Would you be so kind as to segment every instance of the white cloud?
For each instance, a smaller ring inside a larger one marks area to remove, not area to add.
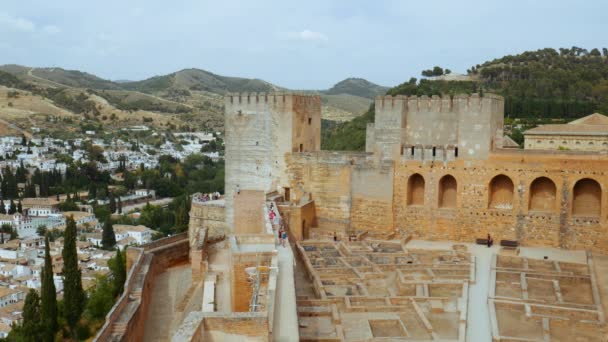
[[[47,25],[42,28],[42,32],[46,34],[57,34],[62,32],[60,28],[56,26],[52,25]]]
[[[35,32],[36,28],[35,24],[29,20],[24,18],[11,16],[5,13],[0,13],[0,27],[5,27],[11,30],[17,31],[28,32]]]
[[[328,42],[328,37],[324,33],[312,31],[307,29],[297,32],[287,32],[285,35],[287,39],[292,40],[302,41],[319,42]]]

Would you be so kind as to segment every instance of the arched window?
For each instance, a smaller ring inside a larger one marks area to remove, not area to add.
[[[419,174],[415,174],[410,177],[408,181],[407,200],[407,205],[424,205],[425,181],[423,177]]]
[[[504,175],[499,175],[494,177],[490,183],[489,194],[489,208],[500,209],[513,209],[513,201],[514,185],[510,178]]]
[[[598,182],[592,179],[585,178],[578,181],[575,185],[573,191],[573,195],[572,214],[576,216],[584,216],[599,217],[601,212],[601,196],[602,194],[601,187]]]
[[[445,175],[440,179],[439,186],[439,201],[438,206],[441,208],[455,208],[457,201],[457,184],[456,180],[453,176],[449,175]]]
[[[556,187],[553,181],[546,177],[541,177],[536,179],[531,183],[530,188],[530,193],[529,210],[538,211],[553,211],[555,207],[556,197]]]

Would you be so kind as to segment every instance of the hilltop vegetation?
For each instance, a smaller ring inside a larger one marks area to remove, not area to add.
[[[451,96],[461,93],[465,94],[490,92],[505,96],[505,117],[531,120],[564,119],[570,120],[596,112],[608,113],[608,48],[588,50],[576,47],[555,50],[548,48],[500,58],[474,66],[467,71],[472,81],[437,81],[425,79],[418,81],[414,78],[391,89],[386,93],[392,95],[438,95]],[[326,149],[345,150],[361,150],[365,147],[358,139],[365,134],[365,128],[368,122],[373,122],[372,108],[369,113],[351,122],[339,125],[329,125],[323,134],[322,147]]]

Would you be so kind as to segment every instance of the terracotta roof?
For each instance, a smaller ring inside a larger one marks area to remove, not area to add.
[[[552,124],[542,125],[528,130],[523,133],[525,135],[581,135],[593,136],[595,135],[604,136],[608,135],[608,117],[598,113],[595,113],[590,115],[573,121],[567,124]]]
[[[143,225],[136,225],[138,226],[133,225],[129,225],[115,224],[113,227],[115,231],[124,232],[132,231],[133,232],[143,232],[151,229]]]
[[[44,206],[55,206],[59,204],[59,203],[56,199],[46,198],[25,198],[22,200],[22,204],[24,207],[39,206],[43,205]]]
[[[569,124],[573,124],[596,125],[608,125],[608,116],[603,115],[598,113],[594,113],[585,117],[575,120],[569,123]]]

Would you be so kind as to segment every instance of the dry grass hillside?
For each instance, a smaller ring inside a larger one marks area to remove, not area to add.
[[[223,130],[223,95],[227,93],[290,91],[262,80],[222,76],[198,69],[185,69],[171,74],[159,76],[136,82],[112,82],[84,72],[57,68],[33,68],[16,65],[0,65],[0,118],[13,122],[21,128],[41,127],[50,132],[81,131],[87,122],[109,129],[119,129],[127,126],[144,124],[163,129],[202,129]],[[342,122],[351,120],[367,111],[372,101],[373,95],[384,88],[361,79],[347,79],[324,91],[312,91],[321,95],[323,104],[322,115],[324,119]]]

